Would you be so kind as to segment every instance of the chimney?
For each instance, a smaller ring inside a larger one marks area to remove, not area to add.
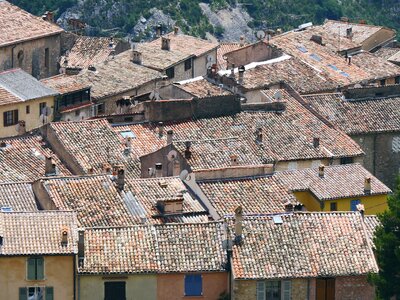
[[[230,154],[231,165],[234,166],[238,165],[238,156],[233,154],[231,156]]]
[[[141,65],[142,63],[142,53],[136,50],[132,50],[132,62],[136,64]]]
[[[365,209],[363,204],[360,203],[356,205],[356,209],[360,212],[361,216],[364,218]]]
[[[348,65],[351,65],[351,61],[352,57],[350,54],[348,57]]]
[[[350,27],[346,29],[346,37],[349,39],[351,39],[353,35],[352,32],[352,27]]]
[[[161,48],[162,50],[166,50],[169,51],[170,49],[171,40],[169,38],[165,37],[161,37]]]
[[[103,163],[102,169],[103,171],[103,173],[110,174],[112,173],[112,168],[110,164],[108,163]]]
[[[318,148],[320,144],[320,139],[318,137],[314,137],[313,140],[313,144],[314,148]]]
[[[318,35],[312,35],[311,39],[310,40],[320,45],[323,45],[323,40],[322,36]]]
[[[45,160],[45,176],[51,176],[56,175],[56,166],[51,156],[47,156]]]
[[[124,190],[125,178],[125,171],[123,166],[120,166],[117,171],[117,187],[119,191],[123,191]]]
[[[242,225],[243,219],[243,211],[241,206],[239,206],[235,209],[234,214],[235,212],[235,236],[234,241],[235,245],[241,245],[243,242],[242,234],[243,230],[243,223]]]
[[[240,37],[240,47],[243,47],[244,45],[244,37],[242,34]]]
[[[156,37],[160,37],[161,35],[162,28],[161,24],[158,24],[156,27]]]
[[[294,205],[289,201],[284,204],[285,210],[285,212],[293,212],[294,210]]]
[[[163,177],[162,170],[162,163],[156,163],[155,166],[155,177],[160,178],[158,177]]]
[[[42,16],[42,19],[49,22],[54,23],[54,13],[50,11],[46,11]]]
[[[62,230],[61,237],[61,242],[62,246],[67,246],[68,244],[68,227],[64,227]]]
[[[371,192],[371,179],[370,177],[366,177],[364,181],[364,193],[366,194],[370,194]]]
[[[84,231],[82,230],[78,232],[78,263],[79,267],[83,267],[84,265]]]
[[[164,131],[164,127],[163,122],[158,122],[158,130],[159,138],[163,137]]]
[[[240,66],[238,70],[239,72],[239,78],[238,82],[239,84],[243,84],[244,78],[245,67],[243,66],[244,65]]]
[[[318,173],[320,178],[324,178],[324,170],[325,166],[321,164],[319,167],[319,169]]]
[[[234,79],[235,79],[235,75],[234,71],[235,67],[235,64],[232,64],[231,69],[230,77]]]
[[[186,149],[184,155],[186,159],[190,159],[191,157],[191,143],[190,141],[186,141],[185,143]]]
[[[131,137],[127,137],[125,141],[125,145],[127,148],[131,148],[132,142],[132,138]]]
[[[256,142],[257,144],[261,144],[263,141],[263,136],[262,129],[260,126],[258,129],[257,127],[256,134]]]
[[[87,170],[87,173],[91,175],[94,174],[94,168],[93,167],[89,167]]]
[[[18,135],[22,135],[26,133],[26,125],[25,121],[22,120],[18,122]]]
[[[167,142],[168,146],[170,144],[172,144],[173,138],[173,130],[168,130],[167,133]]]
[[[178,35],[179,31],[179,27],[175,26],[174,29],[174,35]]]

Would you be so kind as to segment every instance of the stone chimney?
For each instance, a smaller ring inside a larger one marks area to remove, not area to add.
[[[256,142],[257,144],[261,144],[263,141],[263,137],[262,128],[261,127],[257,128],[257,129],[255,133],[256,135]]]
[[[171,40],[169,38],[165,37],[161,37],[161,48],[162,50],[166,50],[169,51],[170,49]]]
[[[124,190],[125,178],[125,171],[123,166],[120,166],[117,171],[117,188],[119,191],[123,191]]]
[[[325,166],[321,164],[319,167],[319,169],[318,173],[320,178],[324,178],[324,172]]]
[[[68,244],[68,231],[69,233],[68,227],[64,227],[62,230],[61,235],[61,245],[63,246],[67,246]]]
[[[56,165],[53,160],[51,156],[47,156],[45,159],[45,176],[52,176],[56,175]]]
[[[346,36],[348,39],[352,39],[353,35],[352,31],[352,27],[350,27],[346,29]]]
[[[162,170],[163,167],[162,163],[156,163],[155,166],[155,177],[160,178],[158,177],[163,177]]]
[[[178,35],[179,31],[179,27],[175,26],[174,29],[174,35]]]
[[[314,137],[313,140],[313,144],[314,148],[318,148],[320,144],[320,139],[318,137]]]
[[[239,206],[235,209],[234,214],[235,212],[235,233],[234,244],[237,245],[241,245],[243,242],[242,231],[243,233],[243,210],[241,206]]]
[[[186,141],[185,143],[186,149],[184,155],[186,159],[190,159],[191,157],[191,143],[190,141]]]
[[[141,65],[142,63],[142,53],[136,50],[132,49],[132,62],[136,64]]]
[[[239,76],[238,82],[239,84],[243,84],[244,80],[244,76],[245,68],[243,65],[238,68]]]
[[[371,179],[370,177],[366,177],[364,181],[364,193],[366,194],[370,194],[371,192]]]
[[[164,126],[163,122],[158,122],[158,132],[159,138],[163,137],[164,133]]]
[[[173,140],[173,130],[168,130],[167,133],[167,144],[169,144],[167,145],[172,144]]]
[[[42,19],[49,22],[54,23],[54,13],[50,11],[46,11],[42,16]]]
[[[245,39],[243,35],[241,35],[240,38],[240,47],[243,47],[245,43],[245,41],[244,43]]]
[[[156,26],[156,37],[160,37],[161,36],[162,26],[163,25],[159,24]]]
[[[18,135],[22,135],[26,133],[26,125],[25,121],[21,120],[18,123]]]
[[[231,166],[237,166],[238,164],[238,156],[234,154],[233,154],[231,155],[230,156]]]

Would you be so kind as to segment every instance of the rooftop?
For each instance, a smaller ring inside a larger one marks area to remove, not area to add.
[[[374,256],[361,216],[358,212],[318,213],[305,213],[299,212],[291,214],[284,214],[280,216],[281,224],[274,223],[274,216],[244,217],[243,224],[243,244],[239,246],[233,246],[233,259],[232,266],[234,279],[267,279],[321,277],[332,277],[354,275],[365,275],[371,272],[377,272],[378,268]]]
[[[3,238],[3,243],[0,247],[0,256],[29,255],[72,255],[77,253],[77,220],[74,212],[60,211],[42,211],[38,212],[14,212],[0,213],[0,234]],[[67,244],[63,246],[61,238],[63,230],[67,230]]]
[[[71,76],[63,74],[60,74],[55,76],[40,80],[43,84],[47,86],[61,94],[66,94],[90,88],[90,85],[84,83],[78,80],[79,79],[75,76]]]
[[[353,63],[362,69],[368,72],[374,79],[387,78],[391,77],[400,76],[400,67],[382,58],[376,56],[368,52],[363,52],[352,57],[352,63]]]
[[[38,211],[35,198],[32,187],[31,183],[20,182],[18,183],[4,183],[0,184],[0,208],[9,208],[13,211],[19,212],[20,211],[31,212]]]
[[[198,77],[193,79],[183,81],[173,84],[178,88],[190,94],[194,97],[202,98],[205,97],[225,95],[231,95],[232,93],[215,85],[211,83],[206,79],[202,77]]]
[[[8,46],[9,45],[53,35],[61,33],[64,30],[55,24],[45,21],[39,17],[34,16],[7,1],[0,1],[0,26],[2,29],[0,33],[0,47]]]
[[[240,43],[230,42],[221,42],[217,50],[217,58],[218,70],[224,70],[228,69],[227,63],[224,57],[225,54],[235,50],[239,49],[243,47]]]
[[[395,55],[400,52],[400,48],[383,47],[385,48],[381,48],[372,54],[376,56],[390,61],[392,56],[394,57],[398,55]]]

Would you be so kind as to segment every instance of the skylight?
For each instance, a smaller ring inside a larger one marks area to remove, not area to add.
[[[304,52],[302,53],[306,53],[309,51],[302,45],[297,47],[299,51]]]
[[[328,63],[328,67],[329,67],[334,70],[336,71],[340,71],[339,70],[335,65],[329,64]]]
[[[317,54],[312,53],[311,55],[310,53],[310,57],[315,60],[319,62],[322,60]]]
[[[342,71],[342,72],[339,73],[345,77],[349,77],[351,76],[347,73]]]
[[[128,138],[128,137],[132,138],[136,138],[135,134],[131,131],[129,130],[125,130],[127,131],[121,131],[120,133],[123,138]]]

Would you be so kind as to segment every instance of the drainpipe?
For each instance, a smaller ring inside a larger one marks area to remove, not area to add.
[[[375,177],[376,175],[376,146],[377,134],[374,134],[373,141],[373,162],[372,169],[373,167],[373,172],[372,172]]]

